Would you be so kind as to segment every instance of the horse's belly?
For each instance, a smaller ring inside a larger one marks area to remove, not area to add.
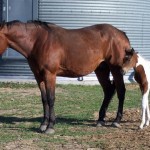
[[[59,70],[57,74],[57,76],[68,77],[74,78],[84,76],[92,72],[93,70],[84,71],[80,71],[66,70]]]
[[[66,67],[60,67],[58,72],[57,74],[58,76],[69,77],[79,77],[87,75],[94,71],[97,67],[103,60],[100,61],[97,62],[97,63],[90,65],[92,64],[86,65],[80,65],[80,64],[77,66],[73,66],[68,68]]]

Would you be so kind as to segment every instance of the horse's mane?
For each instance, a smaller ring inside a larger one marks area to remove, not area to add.
[[[138,52],[137,56],[141,59],[145,61],[150,65],[150,60],[146,58],[140,54]]]
[[[28,23],[32,23],[36,26],[43,26],[48,27],[48,24],[52,24],[53,23],[46,22],[39,20],[30,20],[26,22]]]
[[[26,22],[25,25],[32,23],[33,23],[37,28],[38,26],[49,27],[48,24],[55,25],[52,23],[46,22],[38,20],[30,20]],[[0,24],[0,29],[2,29],[5,25],[9,28],[10,28],[14,25],[19,23],[21,23],[19,24],[24,23],[19,20],[12,20],[14,21],[5,22],[7,21],[2,21]]]
[[[121,30],[120,30],[128,40],[129,42],[129,39],[126,33],[127,32],[125,32]]]
[[[130,41],[126,33],[126,32],[123,31],[115,27],[121,34],[124,34],[122,35],[126,37],[125,38],[129,41]]]
[[[17,20],[15,20],[7,22],[5,20],[1,22],[0,25],[0,29],[1,29],[6,25],[8,28],[17,23],[21,23],[21,21]]]
[[[143,58],[145,57],[141,54],[137,53],[137,56],[142,58],[142,59],[146,60],[146,58]]]

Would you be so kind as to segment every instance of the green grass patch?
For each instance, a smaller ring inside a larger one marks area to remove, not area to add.
[[[90,137],[94,135],[96,136],[104,134],[107,134],[108,130],[98,130],[95,126],[95,122],[94,113],[99,111],[103,98],[103,92],[101,87],[97,85],[93,86],[73,85],[56,85],[56,100],[55,104],[56,120],[56,126],[55,124],[56,133],[53,135],[47,135],[39,133],[39,129],[40,123],[42,119],[43,113],[41,100],[40,96],[40,92],[36,84],[30,84],[8,83],[0,83],[0,142],[1,148],[7,146],[9,142],[32,140],[31,146],[36,144],[40,148],[49,149],[51,145],[57,148],[61,145],[70,143],[71,145],[73,140],[79,145],[82,145],[83,148],[94,147],[105,147],[104,140],[92,141],[87,140],[83,140],[85,136]],[[126,99],[124,104],[124,108],[134,108],[139,107],[141,102],[140,98],[141,96],[140,91],[138,87],[133,85],[127,85]],[[116,95],[115,95],[109,107],[108,112],[116,111],[118,106],[118,100]]]

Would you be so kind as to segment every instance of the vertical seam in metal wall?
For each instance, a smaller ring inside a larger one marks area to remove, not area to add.
[[[38,18],[38,13],[39,11],[38,9],[39,5],[38,7],[39,3],[38,5],[39,1],[40,0],[32,0],[32,7],[33,15],[32,19],[35,20],[39,19]]]

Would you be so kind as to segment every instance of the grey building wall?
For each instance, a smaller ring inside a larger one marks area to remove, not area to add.
[[[24,2],[28,3],[32,2],[32,19],[39,19],[43,21],[46,21],[57,24],[63,27],[68,28],[78,28],[95,24],[104,23],[109,23],[126,32],[131,42],[132,47],[146,58],[150,60],[150,21],[150,0],[145,1],[137,0],[98,0],[69,0],[71,1],[65,0],[28,0],[27,2],[24,0],[14,0],[13,3],[16,9],[14,2],[19,3]],[[23,63],[23,67],[27,68],[22,72],[19,68],[16,72],[11,66],[7,63],[0,66],[0,75],[7,75],[11,68],[12,73],[11,75],[16,76],[17,71],[17,75],[25,76],[27,77],[32,75],[29,70],[27,65]],[[3,16],[7,16],[6,11],[3,14],[2,10],[3,10],[2,6],[4,3],[7,7],[7,2],[11,2],[11,0],[0,0],[0,12],[2,12]],[[124,77],[129,78],[132,71],[131,71]],[[95,74],[91,74],[87,77],[95,78]],[[0,22],[2,19],[2,15],[0,15]],[[28,10],[28,6],[26,4],[26,10]],[[10,18],[10,20],[15,19],[15,15],[14,18]],[[11,51],[12,54],[16,52]],[[17,55],[11,54],[15,57]],[[11,64],[14,62],[12,60]]]
[[[3,2],[4,1],[0,0],[0,23],[2,21],[2,17],[3,13],[2,10]]]

